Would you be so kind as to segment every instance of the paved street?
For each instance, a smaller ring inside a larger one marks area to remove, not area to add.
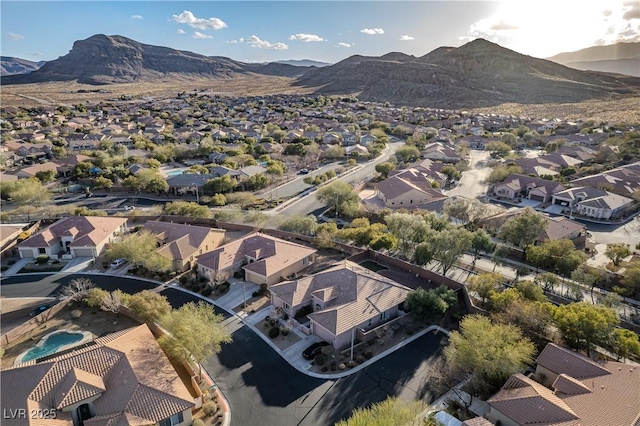
[[[462,177],[458,185],[454,188],[448,191],[444,191],[447,196],[451,196],[456,195],[468,198],[476,198],[485,196],[488,186],[485,182],[492,169],[486,166],[486,162],[489,158],[490,153],[488,151],[470,150],[469,170],[462,173]]]
[[[263,193],[259,194],[259,198],[268,199],[275,199],[283,197],[289,197],[294,196],[311,187],[303,181],[306,176],[315,177],[335,169],[340,166],[340,162],[333,162],[312,171],[308,174],[300,174],[295,176],[294,179],[276,188],[268,190]]]
[[[354,408],[366,406],[385,399],[390,395],[406,399],[422,398],[431,401],[439,395],[431,395],[428,389],[428,368],[434,356],[447,341],[443,335],[429,333],[351,376],[336,380],[314,379],[298,371],[273,351],[265,342],[246,326],[236,323],[229,314],[216,308],[228,321],[233,322],[233,343],[223,346],[222,352],[212,357],[203,364],[205,368],[215,380],[231,405],[231,424],[244,426],[327,425],[348,416]],[[90,278],[100,287],[110,291],[119,288],[126,292],[133,293],[146,288],[155,288],[157,284],[137,280],[130,278],[87,274],[59,275],[46,274],[42,275],[23,275],[5,278],[0,281],[2,295],[6,297],[45,296],[56,294],[59,286],[76,277],[85,276]],[[174,308],[190,301],[201,300],[194,296],[174,288],[168,288],[162,291]]]

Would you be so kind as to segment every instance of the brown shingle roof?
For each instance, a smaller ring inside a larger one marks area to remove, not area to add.
[[[48,247],[59,243],[59,237],[73,235],[75,240],[69,245],[72,247],[80,247],[96,245],[103,241],[111,234],[127,222],[127,218],[87,216],[72,216],[58,221],[18,245],[18,247]]]
[[[59,408],[58,413],[62,414],[62,408],[99,395],[93,402],[97,416],[85,425],[153,424],[174,414],[187,410],[193,406],[193,399],[157,343],[146,324],[93,341],[93,345],[61,355],[41,363],[31,362],[0,372],[2,387],[1,397],[3,406],[21,408],[34,404],[41,408]],[[30,422],[7,419],[2,425],[41,425],[73,424],[44,420]]]
[[[245,269],[265,276],[269,276],[280,271],[289,265],[293,264],[317,252],[317,250],[264,234],[259,233],[248,235],[238,240],[234,241],[208,253],[198,256],[197,263],[216,271],[222,271],[239,262],[243,262],[248,256],[257,259],[244,267]]]
[[[606,375],[611,373],[602,365],[600,365],[594,361],[581,355],[552,343],[549,343],[540,354],[536,361],[537,364],[557,374],[564,373],[576,379],[583,379]]]
[[[334,334],[338,335],[393,307],[404,301],[410,289],[352,262],[346,262],[327,270],[299,280],[280,283],[271,287],[272,292],[290,305],[295,306],[313,300],[312,295],[325,302],[325,308],[307,316]]]

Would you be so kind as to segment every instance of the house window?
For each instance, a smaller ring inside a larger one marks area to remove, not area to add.
[[[46,254],[46,249],[44,248],[38,248],[38,253],[41,254]]]
[[[290,306],[285,302],[282,302],[282,306],[284,310],[288,310]]]
[[[175,414],[168,418],[164,419],[159,422],[159,426],[172,426],[177,425],[183,422],[184,421],[182,412]]]
[[[413,200],[411,198],[410,203],[411,204],[413,204]]]

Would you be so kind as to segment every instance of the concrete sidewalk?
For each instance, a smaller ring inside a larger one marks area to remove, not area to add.
[[[24,259],[20,259],[13,265],[11,265],[9,269],[1,273],[2,276],[8,276],[15,275],[24,267],[31,261],[35,259],[31,258],[22,258]]]

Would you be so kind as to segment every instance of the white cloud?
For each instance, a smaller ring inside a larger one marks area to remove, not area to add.
[[[16,40],[14,41],[20,40],[24,40],[24,36],[21,35],[16,33],[8,32],[10,33],[7,33],[10,40]]]
[[[133,15],[132,14],[131,19],[138,20],[142,20],[143,18],[143,16],[141,15]]]
[[[240,42],[245,42],[253,47],[265,49],[280,50],[286,50],[290,47],[286,44],[281,42],[273,43],[261,39],[255,35],[251,35],[251,36]]]
[[[407,35],[401,35],[399,39],[401,41],[410,41],[415,40],[415,38],[411,36]]]
[[[384,30],[381,28],[363,28],[365,29],[361,29],[360,32],[369,35],[379,35],[384,34]]]
[[[227,24],[218,18],[212,17],[207,19],[203,18],[197,18],[192,12],[185,10],[181,14],[172,16],[173,21],[178,22],[176,23],[186,24],[193,28],[201,30],[219,30],[223,28],[227,28]]]
[[[313,34],[297,33],[299,34],[290,35],[289,40],[295,41],[308,42],[320,42],[325,41],[324,39],[317,35]]]
[[[348,48],[352,47],[355,44],[351,43],[353,44],[348,43],[340,42],[334,47]]]
[[[192,37],[198,39],[209,39],[214,38],[210,35],[204,34],[197,31],[195,31]]]
[[[463,43],[479,38],[484,38],[521,53],[543,58],[552,56],[559,53],[580,50],[597,44],[606,45],[622,42],[640,41],[640,8],[637,0],[561,0],[538,0],[534,2],[524,2],[517,0],[501,0],[492,14],[470,25],[466,34],[459,37]]]
[[[186,33],[187,32],[182,29],[178,29],[177,31],[178,32],[176,33],[181,35]]]

